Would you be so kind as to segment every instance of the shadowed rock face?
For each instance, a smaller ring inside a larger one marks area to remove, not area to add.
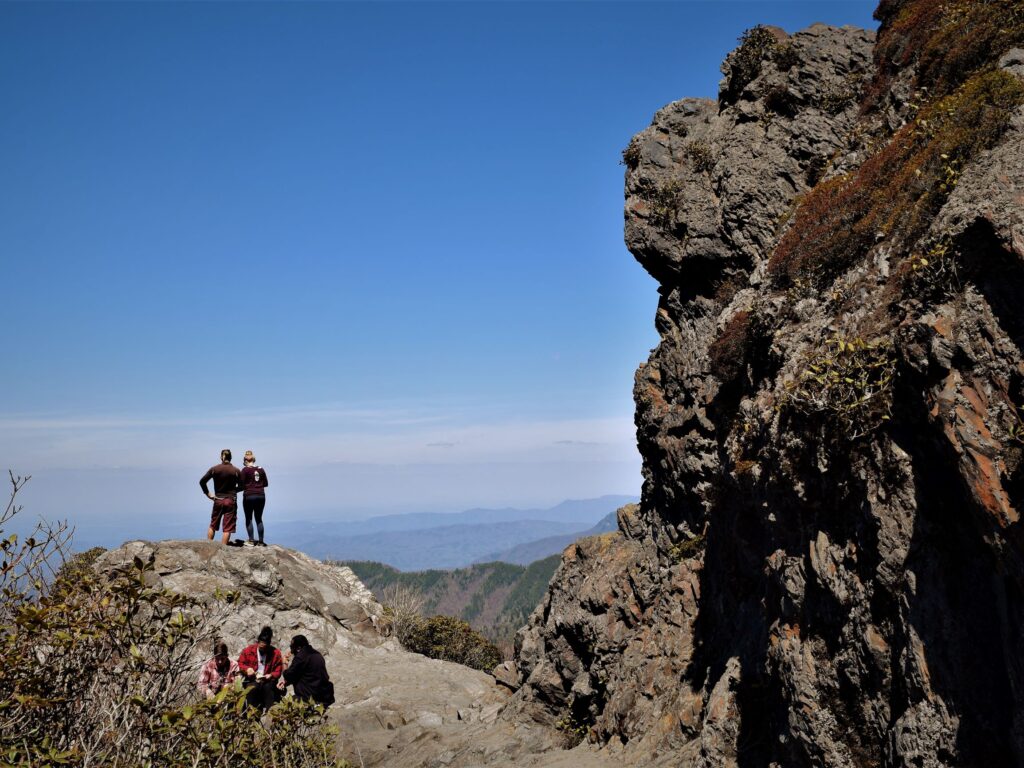
[[[1023,550],[1018,511],[1024,492],[1024,382],[1024,116],[1018,92],[1024,53],[993,50],[973,71],[946,68],[931,98],[910,58],[895,56],[908,18],[932,25],[919,39],[951,34],[935,3],[886,2],[881,6],[883,50],[866,31],[815,26],[790,37],[768,28],[728,57],[719,102],[686,99],[666,106],[626,150],[625,237],[631,252],[660,283],[656,324],[662,341],[636,373],[636,423],[645,481],[641,505],[619,511],[619,531],[570,546],[543,602],[517,640],[520,687],[504,715],[510,722],[571,720],[629,764],[716,766],[901,766],[1024,765]],[[980,83],[995,92],[976,113],[968,105]]]

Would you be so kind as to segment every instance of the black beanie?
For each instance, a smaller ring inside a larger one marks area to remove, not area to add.
[[[265,642],[269,644],[271,642],[273,634],[271,627],[265,625],[261,630],[257,638],[257,642]]]

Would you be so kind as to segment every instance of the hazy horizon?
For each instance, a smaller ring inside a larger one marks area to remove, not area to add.
[[[633,424],[632,375],[654,345],[657,286],[622,245],[622,150],[664,104],[687,96],[715,98],[722,60],[746,28],[765,22],[794,31],[816,21],[874,27],[872,1],[838,2],[5,3],[0,5],[0,85],[6,98],[0,121],[0,251],[7,294],[0,308],[8,349],[0,402],[0,468],[34,477],[20,499],[28,515],[70,519],[80,530],[114,528],[138,538],[157,522],[181,520],[201,529],[208,507],[197,480],[225,448],[254,451],[269,475],[268,522],[320,510],[327,516],[550,505],[569,498],[640,494],[641,477]]]

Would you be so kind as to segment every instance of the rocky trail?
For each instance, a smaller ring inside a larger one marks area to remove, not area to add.
[[[96,566],[102,569],[153,556],[150,584],[197,597],[237,591],[238,596],[213,627],[235,656],[265,624],[273,627],[277,644],[286,647],[290,636],[303,633],[324,656],[335,687],[336,701],[328,716],[341,728],[340,752],[356,766],[397,766],[533,765],[572,768],[605,764],[586,744],[571,752],[561,750],[562,733],[542,724],[513,725],[498,719],[512,692],[485,672],[407,652],[383,633],[382,608],[348,568],[316,561],[299,552],[275,545],[256,549],[233,548],[206,541],[134,541],[105,554]]]

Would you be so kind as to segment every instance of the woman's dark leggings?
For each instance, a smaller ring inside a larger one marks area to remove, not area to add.
[[[264,529],[262,517],[266,499],[265,496],[249,496],[243,498],[243,505],[247,535],[250,541],[254,540],[252,523],[254,516],[258,532],[260,542],[264,541]]]

